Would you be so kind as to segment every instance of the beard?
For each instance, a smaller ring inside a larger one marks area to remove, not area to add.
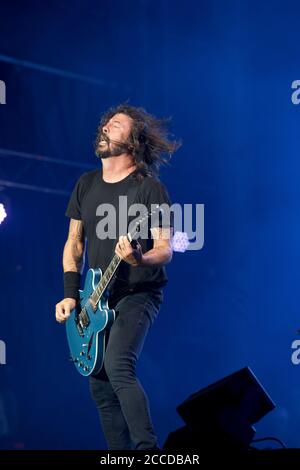
[[[96,155],[98,158],[103,159],[111,157],[116,157],[122,154],[126,151],[128,151],[128,147],[125,143],[119,142],[121,143],[113,143],[105,136],[101,136],[99,140],[98,147],[97,145]],[[100,145],[101,140],[105,140],[106,144]]]
[[[115,145],[111,146],[111,144],[107,144],[107,146],[103,146],[103,148],[99,147],[101,148],[98,147],[96,154],[99,158],[103,159],[111,157],[116,157],[124,153],[124,146]]]

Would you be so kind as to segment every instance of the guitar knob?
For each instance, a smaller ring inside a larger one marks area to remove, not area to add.
[[[92,358],[93,357],[89,354],[87,357],[88,360],[91,360]]]
[[[83,352],[82,350],[80,353],[80,356],[84,356],[85,354],[84,350]]]
[[[72,358],[74,357],[70,356],[69,361],[75,363],[79,362],[78,361],[78,359],[76,358]]]

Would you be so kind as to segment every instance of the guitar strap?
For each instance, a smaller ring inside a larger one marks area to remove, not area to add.
[[[137,184],[133,184],[129,189],[128,193],[127,194],[127,207],[129,210],[129,207],[135,203],[136,203],[138,194],[141,186],[141,182],[137,181],[139,182]],[[134,180],[134,178],[132,175],[131,179]],[[128,229],[128,226],[127,227]]]

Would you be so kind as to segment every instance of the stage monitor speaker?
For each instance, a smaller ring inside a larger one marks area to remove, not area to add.
[[[231,448],[247,449],[255,434],[254,424],[276,407],[274,403],[249,367],[246,367],[222,379],[191,395],[177,407],[177,411],[187,425],[172,432],[164,445],[165,450],[178,447],[193,449],[197,446]]]

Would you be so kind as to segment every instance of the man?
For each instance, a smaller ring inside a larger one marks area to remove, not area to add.
[[[101,204],[112,204],[116,211],[116,225],[119,219],[118,209],[120,196],[134,195],[132,203],[142,203],[151,211],[151,204],[171,204],[165,186],[155,176],[161,163],[167,162],[164,154],[170,154],[178,148],[178,143],[168,140],[162,122],[142,109],[124,105],[107,111],[99,125],[95,146],[96,154],[102,161],[102,168],[83,174],[75,186],[65,214],[71,218],[68,238],[63,252],[64,284],[64,299],[56,305],[56,320],[62,323],[66,321],[79,298],[78,292],[83,265],[86,241],[90,268],[101,268],[103,273],[115,253],[122,259],[110,290],[109,307],[115,309],[116,318],[107,334],[104,364],[98,376],[90,376],[90,389],[97,406],[103,431],[110,450],[138,449],[159,449],[158,444],[151,420],[147,396],[135,374],[136,363],[141,351],[148,331],[158,314],[163,298],[163,289],[168,281],[164,265],[170,262],[172,257],[172,222],[155,221],[150,229],[148,238],[142,236],[134,247],[123,232],[113,239],[99,237],[99,224],[103,218],[103,211],[98,209]]]

